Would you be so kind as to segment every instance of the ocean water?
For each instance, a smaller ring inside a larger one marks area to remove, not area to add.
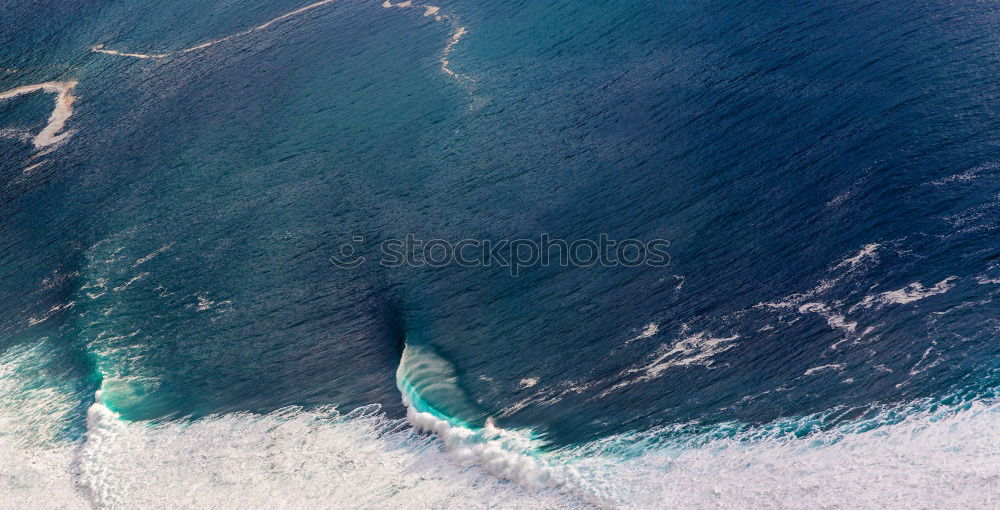
[[[0,2],[0,508],[992,508],[1000,504],[1000,82],[1000,10],[989,2],[519,1],[436,0],[433,4],[365,0]],[[517,277],[499,266],[387,267],[372,262],[347,270],[330,262],[347,242],[371,260],[384,239],[533,239],[542,233],[565,239],[667,239],[671,262],[664,267],[526,267]]]

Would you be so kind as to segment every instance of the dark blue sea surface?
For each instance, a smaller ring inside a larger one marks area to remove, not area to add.
[[[996,502],[997,451],[995,440],[1000,363],[1000,9],[984,2],[444,1],[432,6],[339,0],[301,10],[304,1],[1,1],[0,6],[0,92],[52,82],[72,97],[71,113],[54,144],[38,138],[60,110],[56,86],[0,99],[0,372],[2,456],[66,448],[84,467],[67,494],[82,494],[97,507],[203,507],[208,500],[168,499],[186,483],[162,473],[164,501],[136,488],[170,461],[122,468],[108,457],[153,455],[231,417],[282,423],[331,424],[331,436],[376,420],[370,451],[459,453],[453,480],[420,462],[406,474],[479,491],[445,496],[407,483],[343,505],[382,508],[401,493],[406,506],[816,507],[825,504],[873,508],[914,497],[918,507]],[[381,242],[394,239],[535,239],[544,233],[560,239],[666,239],[671,262],[665,266],[527,266],[516,276],[502,266],[387,267],[377,263]],[[693,463],[715,440],[746,448],[759,457],[717,455],[714,468],[734,475],[701,485]],[[254,450],[279,451],[285,444],[245,424],[223,430],[262,441],[189,465],[192,473]],[[480,455],[483,444],[562,471],[534,475]],[[810,438],[868,452],[871,464],[807,449]],[[32,504],[35,485],[0,485],[0,501]],[[368,261],[351,270],[331,263],[347,242]],[[408,404],[412,425],[433,414],[440,442],[405,427]],[[258,480],[274,499],[242,504],[269,509],[296,499]],[[614,458],[631,477],[629,490],[595,459]],[[901,454],[870,435],[918,437]],[[324,473],[337,471],[303,450],[286,453]],[[959,420],[949,432],[914,433],[939,420]],[[783,468],[821,489],[790,489]],[[738,488],[755,480],[770,488],[767,494]],[[773,478],[755,479],[757,465],[772,465]],[[284,471],[288,488],[307,483]]]

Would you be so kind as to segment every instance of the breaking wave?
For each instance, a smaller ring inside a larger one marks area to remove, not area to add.
[[[1000,424],[1000,407],[994,397],[963,402],[961,398],[883,410],[824,431],[821,423],[844,410],[755,426],[731,423],[706,426],[683,424],[641,433],[621,434],[585,444],[550,450],[526,432],[503,430],[488,419],[479,427],[431,408],[416,390],[429,384],[409,382],[438,371],[446,362],[429,351],[408,346],[400,366],[398,382],[409,408],[406,421],[386,417],[377,406],[362,407],[344,415],[332,407],[314,409],[288,408],[268,414],[238,413],[212,416],[195,421],[131,422],[122,419],[97,396],[88,413],[86,434],[79,442],[27,447],[0,437],[2,488],[20,508],[196,508],[225,506],[258,507],[266,500],[269,508],[332,507],[347,501],[354,507],[445,508],[608,508],[717,507],[808,508],[835,506],[882,508],[906,501],[929,507],[988,507],[996,501],[992,490],[1000,474],[1000,454],[995,447],[994,432]],[[436,383],[438,396],[446,394],[447,383]]]

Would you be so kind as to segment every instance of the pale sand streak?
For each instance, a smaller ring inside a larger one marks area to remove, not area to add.
[[[57,94],[54,108],[46,126],[34,137],[33,143],[37,150],[59,143],[70,133],[61,133],[67,121],[73,112],[73,104],[76,98],[71,92],[79,82],[75,81],[53,82],[22,86],[0,93],[0,100],[9,99],[21,95],[39,91]]]

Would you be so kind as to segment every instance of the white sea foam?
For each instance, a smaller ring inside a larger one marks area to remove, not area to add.
[[[90,47],[91,51],[108,55],[141,59],[162,59],[194,52],[266,29],[279,22],[325,5],[332,3],[338,0],[321,0],[278,16],[262,24],[246,29],[242,31],[172,52],[142,52],[107,49],[104,44],[96,44]],[[455,47],[467,32],[466,27],[458,25],[454,15],[441,13],[441,7],[424,4],[415,4],[410,0],[394,4],[387,0],[382,3],[382,8],[420,8],[424,10],[423,17],[433,17],[435,21],[448,21],[454,27],[448,41],[439,58],[441,71],[465,84],[475,82],[470,78],[455,72],[451,67],[449,56]]]
[[[944,413],[916,412],[900,422],[860,433],[863,423],[798,439],[792,436],[771,437],[755,428],[725,439],[708,438],[683,447],[656,447],[658,432],[621,435],[554,452],[532,463],[508,456],[516,448],[499,427],[463,430],[433,415],[412,411],[409,419],[417,427],[435,432],[426,436],[370,407],[342,416],[332,409],[308,411],[288,409],[265,415],[242,413],[213,416],[192,422],[138,423],[124,421],[98,399],[88,413],[85,443],[55,443],[48,447],[24,447],[0,439],[0,506],[23,509],[132,508],[158,509],[233,508],[590,508],[597,506],[643,509],[666,508],[844,508],[877,509],[906,505],[924,508],[992,508],[997,502],[996,482],[1000,477],[1000,455],[994,431],[1000,426],[1000,404],[977,401],[964,410]],[[550,482],[558,479],[538,472],[540,465],[566,466],[573,465],[560,489],[533,489],[502,481],[503,477]],[[786,430],[802,426],[786,419],[770,428]],[[589,491],[568,492],[568,482],[587,487]]]
[[[659,331],[659,325],[655,323],[648,323],[639,334],[625,342],[625,345],[631,344],[633,342],[639,340],[647,339],[652,337],[656,335]]]
[[[673,344],[666,348],[651,362],[647,365],[635,370],[643,372],[650,377],[659,377],[667,368],[682,366],[699,365],[709,367],[714,363],[714,356],[736,346],[732,342],[739,338],[738,334],[725,337],[712,336],[705,332],[700,332],[688,336],[684,336]]]
[[[156,425],[126,422],[99,400],[89,410],[86,441],[77,453],[79,483],[94,508],[111,509],[142,508],[274,508],[550,508],[580,507],[578,502],[555,491],[532,492],[500,480],[482,470],[456,464],[437,439],[416,432],[401,421],[386,418],[374,408],[359,410],[344,417],[332,409],[308,411],[288,409],[265,415],[244,413],[209,417],[189,424],[169,423]]]
[[[828,364],[814,367],[807,369],[804,373],[805,376],[810,376],[820,372],[827,371],[841,371],[845,368],[845,364]]]
[[[44,450],[21,450],[0,442],[0,487],[6,489],[3,502],[18,508],[87,508],[138,508],[584,508],[596,506],[585,499],[553,489],[534,490],[499,480],[502,476],[542,478],[527,460],[512,463],[501,446],[494,448],[435,417],[413,413],[409,418],[419,428],[435,431],[434,436],[421,435],[371,409],[342,416],[331,410],[307,412],[292,409],[266,415],[238,414],[211,417],[191,423],[146,424],[125,422],[98,401],[89,412],[86,443],[74,452],[79,488],[73,481],[74,448],[66,445]],[[638,455],[619,455],[636,437],[618,436],[552,454],[562,458],[576,458],[570,480],[587,484],[613,508],[889,508],[904,504],[928,508],[991,508],[996,502],[996,481],[1000,476],[1000,455],[995,446],[995,430],[1000,424],[1000,407],[980,401],[967,410],[941,417],[923,413],[869,432],[828,432],[805,439],[731,437],[681,449],[644,448]],[[468,454],[469,467],[459,460]]]
[[[555,462],[537,449],[538,443],[532,440],[530,431],[513,431],[497,427],[492,418],[487,418],[483,427],[477,428],[468,424],[469,417],[455,417],[443,415],[432,407],[425,399],[424,388],[440,396],[450,396],[453,400],[460,399],[462,391],[458,386],[449,363],[427,349],[406,345],[395,377],[407,412],[406,419],[418,431],[432,433],[442,441],[451,461],[460,466],[475,467],[501,479],[512,481],[532,492],[544,489],[558,489],[589,505],[605,508],[610,503],[603,494],[580,476],[579,472],[570,464]]]
[[[31,142],[33,138],[31,133],[23,129],[7,128],[2,128],[0,131],[0,138],[11,139],[23,142]]]
[[[862,247],[862,248],[857,254],[844,260],[838,264],[835,268],[848,267],[852,268],[867,260],[874,259],[877,251],[881,245],[878,243],[870,243]]]
[[[739,335],[735,334],[728,336],[716,336],[704,331],[691,334],[687,325],[683,325],[679,334],[680,338],[672,342],[661,345],[652,360],[624,370],[618,376],[624,380],[601,392],[598,396],[602,398],[625,386],[658,378],[668,369],[680,367],[701,366],[711,369],[715,361],[715,356],[734,347]],[[658,326],[655,331],[649,337],[659,331]]]
[[[42,447],[24,447],[13,442],[7,437],[0,437],[0,507],[20,510],[85,509],[89,508],[86,499],[78,489],[72,474],[76,444],[65,443]]]
[[[923,412],[897,424],[862,433],[833,431],[800,439],[762,439],[749,441],[742,437],[714,441],[678,452],[654,448],[638,458],[615,465],[603,465],[599,448],[589,457],[598,471],[609,470],[616,492],[629,494],[623,498],[631,508],[761,508],[786,509],[851,508],[876,509],[908,506],[923,508],[991,508],[997,505],[996,483],[1000,478],[1000,452],[996,447],[995,427],[1000,426],[1000,406],[994,403],[976,403],[967,411],[943,417]],[[588,473],[589,463],[583,461],[578,469]],[[613,450],[616,438],[607,442]]]
[[[55,81],[17,87],[0,93],[0,101],[38,91],[56,94],[55,105],[46,125],[40,132],[33,137],[32,142],[36,149],[40,150],[58,144],[66,139],[72,133],[63,131],[68,120],[73,113],[73,104],[77,98],[72,93],[78,82],[74,81],[53,82]]]
[[[868,261],[878,262],[877,253],[882,243],[870,243],[863,246],[856,254],[845,259],[828,269],[828,273],[835,273],[830,277],[821,279],[813,288],[801,293],[796,293],[774,301],[757,303],[753,308],[760,309],[792,309],[799,308],[808,301],[815,302],[818,297],[822,296],[839,285],[853,274]]]
[[[1000,278],[991,278],[984,275],[980,275],[976,277],[977,283],[981,285],[996,284],[1000,284]]]
[[[145,278],[150,273],[146,272],[142,272],[134,276],[130,279],[121,285],[114,287],[112,290],[116,292],[119,292],[124,290],[131,286],[132,284]]]
[[[73,381],[64,377],[48,365],[54,347],[47,338],[42,338],[9,347],[0,352],[0,451],[0,508],[22,509],[47,508],[85,508],[85,502],[75,488],[71,472],[75,445],[60,438],[77,404]]]
[[[440,58],[441,68],[444,72],[451,76],[460,79],[465,78],[451,69],[451,63],[449,59],[450,54],[461,39],[467,32],[466,27],[458,26],[452,34]]]
[[[39,286],[42,290],[51,290],[63,285],[80,276],[80,272],[76,271],[63,273],[58,271],[54,271],[43,279]]]
[[[212,40],[193,46],[172,52],[160,53],[151,53],[131,52],[106,49],[103,44],[98,44],[91,47],[91,51],[110,55],[146,59],[159,59],[193,52],[246,35],[266,29],[279,22],[319,7],[332,3],[338,0],[321,0],[273,18],[264,23],[227,36]]]
[[[936,186],[943,186],[947,184],[958,182],[970,182],[978,178],[983,172],[997,170],[998,164],[996,163],[989,163],[987,164],[968,169],[962,172],[930,182],[931,185]]]
[[[458,24],[456,17],[450,14],[442,14],[440,7],[426,4],[415,4],[410,0],[394,4],[390,0],[386,0],[382,3],[382,7],[387,9],[394,8],[420,8],[424,9],[423,17],[428,17],[433,16],[436,21],[447,21],[451,23],[453,27],[452,33],[439,59],[440,65],[440,69],[446,74],[465,84],[473,84],[474,80],[464,75],[457,73],[451,68],[450,55],[454,48],[467,33],[466,27]]]
[[[75,301],[69,301],[67,302],[54,305],[39,317],[29,317],[27,321],[28,326],[34,326],[42,323],[48,320],[49,318],[58,313],[75,306]]]
[[[957,276],[950,276],[939,282],[930,288],[926,288],[919,282],[914,282],[901,289],[889,291],[874,295],[869,295],[851,309],[853,311],[859,307],[870,308],[873,306],[880,307],[893,304],[908,304],[929,297],[946,293],[954,287],[953,281],[957,279]]]
[[[558,383],[552,386],[544,387],[536,391],[532,394],[506,407],[497,413],[497,417],[508,417],[531,405],[542,406],[550,406],[562,400],[566,397],[574,394],[578,395],[591,391],[600,381],[592,381],[588,382],[571,380]]]
[[[135,267],[141,265],[151,260],[157,256],[163,253],[172,248],[174,243],[168,243],[160,248],[136,260],[132,267]]]
[[[876,242],[863,245],[854,255],[847,257],[828,269],[829,276],[820,280],[813,288],[803,292],[789,295],[773,301],[756,303],[753,309],[793,310],[802,315],[813,313],[822,317],[830,327],[843,333],[843,337],[832,344],[830,349],[838,349],[844,342],[861,340],[875,330],[871,326],[858,334],[858,322],[848,318],[847,314],[856,312],[858,304],[845,311],[844,303],[839,300],[832,300],[827,296],[835,289],[843,288],[845,283],[855,280],[858,273],[867,269],[870,265],[878,262],[878,253],[884,244]],[[801,317],[797,317],[786,324],[794,324]]]
[[[849,335],[855,334],[858,323],[855,321],[850,321],[843,315],[837,312],[824,303],[813,302],[801,305],[797,310],[801,313],[814,313],[818,314],[825,319],[831,328],[840,330]]]
[[[58,373],[50,373],[47,366],[53,346],[46,337],[37,340],[15,345],[0,353],[0,437],[10,445],[31,446],[48,445],[59,437],[76,404],[72,390],[72,383],[66,380]]]

